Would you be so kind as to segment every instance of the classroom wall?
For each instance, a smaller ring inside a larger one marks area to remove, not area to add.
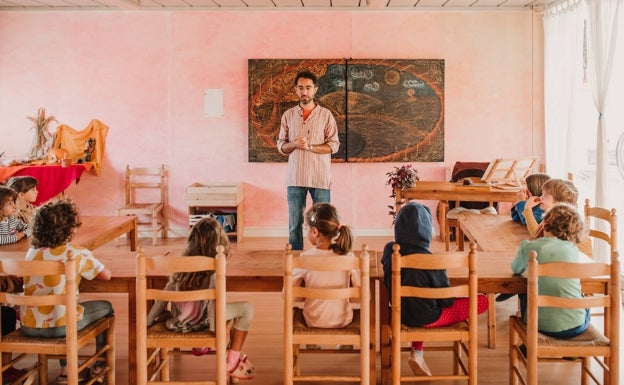
[[[86,174],[65,192],[77,201],[83,215],[115,215],[115,210],[123,201],[124,170],[127,163],[138,167],[165,164],[169,174],[169,224],[174,235],[186,235],[188,221],[184,197],[185,187],[194,182],[244,182],[246,236],[287,236],[287,210],[284,181],[285,163],[249,163],[247,147],[247,58],[440,58],[445,60],[445,162],[436,163],[414,163],[422,179],[445,179],[445,169],[458,160],[488,161],[497,157],[543,156],[543,129],[542,32],[540,19],[529,11],[341,11],[219,11],[173,12],[127,11],[57,11],[53,12],[0,12],[0,152],[19,158],[24,157],[33,137],[27,116],[31,116],[42,106],[61,123],[81,130],[95,117],[110,127],[101,175]],[[384,235],[393,233],[387,205],[393,204],[384,174],[402,163],[333,164],[332,202],[338,207],[343,223],[353,226],[360,235]],[[203,90],[209,88],[224,89],[224,116],[204,117]]]

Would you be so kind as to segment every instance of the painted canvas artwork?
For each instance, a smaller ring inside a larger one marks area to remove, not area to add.
[[[319,104],[331,110],[339,127],[340,150],[331,157],[334,162],[440,162],[444,160],[444,60],[438,59],[250,59],[248,64],[249,84],[249,162],[278,162],[287,161],[287,157],[278,153],[276,147],[282,113],[298,103],[294,89],[294,78],[299,71],[308,70],[316,74],[319,80],[316,98]]]

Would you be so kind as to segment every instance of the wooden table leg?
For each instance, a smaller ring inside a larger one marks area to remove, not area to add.
[[[390,322],[389,302],[388,293],[383,280],[380,280],[379,287],[379,313],[380,335],[380,345],[381,367],[381,385],[389,385],[391,382],[391,344],[390,339],[391,331],[389,322]]]
[[[488,309],[488,347],[495,350],[496,344],[496,313],[495,309],[496,304],[495,299],[495,294],[491,293],[487,294],[489,304]]]
[[[464,234],[462,230],[460,225],[458,223],[458,226],[456,228],[456,234],[457,250],[460,251],[464,251],[464,246],[465,248],[464,241]]]
[[[370,385],[376,385],[376,335],[377,337],[376,328],[376,291],[377,293],[376,287],[379,282],[378,278],[370,278],[370,324],[369,328],[370,332],[370,358],[369,363],[370,381]]]
[[[128,237],[130,241],[130,247],[131,251],[135,251],[137,250],[138,240],[137,219],[135,215],[133,222],[133,228],[127,234]]]
[[[129,349],[128,354],[128,366],[129,370],[128,375],[128,385],[137,385],[137,366],[136,353],[137,349],[136,326],[136,280],[129,280],[128,284],[128,345]]]

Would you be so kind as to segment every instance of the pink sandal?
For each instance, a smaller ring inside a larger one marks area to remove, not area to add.
[[[236,368],[229,373],[229,375],[232,379],[243,380],[249,380],[255,378],[255,366],[250,362],[245,354],[242,354],[238,364]]]
[[[192,354],[196,356],[202,356],[210,353],[213,350],[209,347],[205,347],[201,348],[192,348]]]

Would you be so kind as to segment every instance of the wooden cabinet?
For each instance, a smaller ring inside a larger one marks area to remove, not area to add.
[[[210,216],[214,216],[220,221],[229,237],[241,243],[243,237],[243,206],[242,183],[215,183],[205,184],[196,182],[186,188],[186,202],[188,207],[189,219],[189,226],[192,226],[204,217]]]

